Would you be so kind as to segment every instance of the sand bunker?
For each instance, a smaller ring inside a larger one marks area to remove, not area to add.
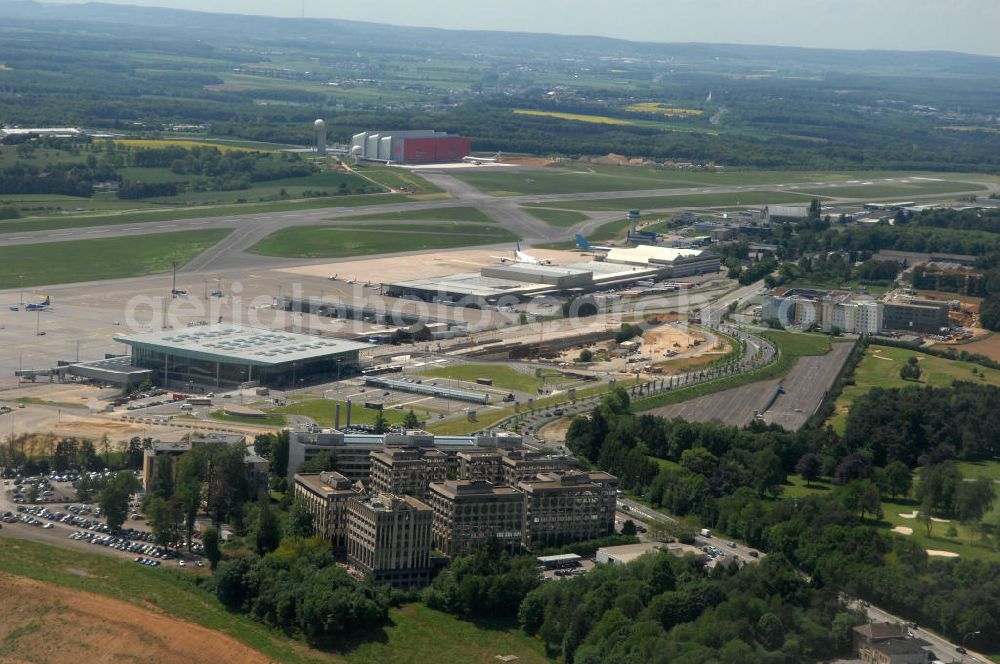
[[[914,519],[918,516],[918,511],[915,510],[909,513],[899,513],[899,516],[906,519]]]
[[[905,535],[913,535],[913,529],[909,527],[905,526],[897,526],[892,529],[892,533],[893,532]]]
[[[926,552],[929,556],[943,557],[950,558],[955,558],[959,557],[959,554],[954,552],[948,551],[928,549]]]

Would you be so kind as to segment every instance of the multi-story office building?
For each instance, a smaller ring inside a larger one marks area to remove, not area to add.
[[[558,455],[544,455],[535,451],[519,449],[505,451],[502,457],[503,483],[510,486],[517,486],[519,482],[531,479],[540,474],[568,471],[579,467],[578,463],[573,457]]]
[[[883,315],[883,325],[886,330],[934,334],[938,334],[950,325],[949,317],[950,303],[930,300],[909,299],[888,301],[884,304]]]
[[[866,296],[857,296],[847,291],[838,291],[834,292],[800,288],[786,290],[782,295],[767,295],[764,299],[761,316],[764,321],[776,320],[784,326],[806,328],[818,327],[824,331],[829,332],[836,328],[844,332],[854,334],[877,334],[882,328],[882,304]]]
[[[335,554],[346,554],[348,533],[347,524],[347,509],[348,501],[359,496],[359,492],[348,478],[337,472],[325,472],[312,474],[295,474],[294,479],[294,493],[297,499],[302,500],[314,518],[314,531],[329,541]]]
[[[294,473],[302,463],[325,451],[330,451],[336,456],[338,472],[355,481],[370,482],[371,453],[395,447],[410,447],[439,450],[445,454],[448,468],[458,470],[457,453],[465,451],[482,451],[488,449],[519,449],[522,444],[522,437],[513,433],[480,434],[465,436],[436,436],[420,430],[397,431],[380,434],[361,434],[344,432],[336,429],[321,429],[316,426],[291,431],[289,445],[288,478],[292,482]]]
[[[458,465],[458,477],[462,480],[483,480],[495,484],[503,483],[503,474],[502,453],[495,451],[470,451],[457,453]]]
[[[437,449],[395,447],[371,453],[370,468],[370,480],[372,491],[376,493],[386,493],[398,495],[410,495],[421,499],[425,498],[429,483],[444,481],[447,477],[446,455]]]
[[[433,543],[436,548],[451,556],[469,554],[490,540],[495,540],[505,549],[514,552],[521,548],[523,540],[524,516],[524,495],[513,487],[497,486],[485,480],[454,480],[430,484],[428,502],[434,512],[433,529]]]
[[[420,587],[429,583],[431,570],[430,557],[433,510],[415,497],[380,494],[369,497],[350,499],[347,510],[348,542],[348,561],[361,571],[372,576],[376,582],[385,582],[403,588]]]
[[[525,494],[525,542],[528,548],[537,549],[561,544],[566,542],[593,539],[613,534],[618,478],[604,472],[572,472],[561,474],[548,474],[518,483],[518,489]]]

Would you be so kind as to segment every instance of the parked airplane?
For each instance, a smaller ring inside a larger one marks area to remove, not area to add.
[[[45,300],[39,303],[29,303],[25,305],[25,311],[39,311],[48,309],[51,304],[50,297],[46,296]]]
[[[331,276],[328,276],[328,280],[332,281],[336,281],[338,276],[339,275],[335,274]]]
[[[470,155],[470,156],[463,157],[462,161],[466,163],[470,163],[474,165],[494,164],[499,163],[502,159],[501,153],[497,152],[493,157],[478,157]]]
[[[521,251],[519,240],[516,244],[513,258],[502,256],[493,256],[502,263],[516,263],[536,265],[551,265],[551,261],[547,259],[539,259]]]
[[[589,251],[608,252],[615,247],[609,246],[602,246],[592,245],[582,234],[577,234],[575,237],[578,249]]]

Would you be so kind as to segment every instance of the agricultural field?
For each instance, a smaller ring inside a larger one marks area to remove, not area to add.
[[[112,139],[115,144],[137,148],[156,149],[167,147],[177,147],[186,148],[207,147],[216,148],[223,152],[236,151],[254,152],[259,151],[273,152],[278,150],[280,146],[260,143],[253,147],[246,144],[237,143],[233,144],[225,141],[215,141],[184,139]]]
[[[895,388],[911,385],[945,387],[958,380],[982,383],[1000,386],[1000,370],[986,368],[972,363],[936,357],[908,349],[870,345],[855,372],[855,385],[845,386],[835,405],[835,412],[830,421],[835,430],[842,433],[851,404],[874,387]],[[920,381],[904,381],[899,375],[900,370],[910,357],[917,357],[921,371]]]
[[[207,590],[176,570],[145,568],[126,561],[0,536],[0,586],[7,601],[0,609],[0,633],[6,657],[19,652],[18,661],[32,661],[45,652],[45,661],[70,663],[79,658],[80,652],[70,644],[60,656],[59,643],[97,642],[100,654],[121,653],[122,659],[183,664],[225,661],[350,664],[420,664],[429,661],[451,664],[495,662],[495,655],[516,655],[518,664],[548,663],[540,643],[509,627],[478,626],[413,603],[390,610],[390,622],[366,639],[356,638],[342,643],[333,651],[319,651],[257,622],[247,615],[227,611]],[[47,626],[60,620],[64,615],[66,630],[53,640]]]
[[[334,419],[336,406],[340,405],[342,421],[346,422],[346,402],[324,399],[307,399],[274,409],[273,412],[288,415],[296,415],[308,417],[321,426],[328,427],[334,426]],[[354,402],[351,408],[351,423],[358,425],[374,425],[376,417],[378,411],[364,408],[362,403]],[[388,408],[382,411],[387,423],[392,426],[402,424],[410,408],[400,410]],[[426,409],[414,405],[413,410],[420,419],[428,419],[432,413]]]
[[[470,207],[452,207],[376,214],[339,217],[336,221],[367,221],[371,220],[394,221],[438,221],[488,223],[496,223],[495,219],[478,209]]]
[[[264,255],[303,258],[333,258],[438,249],[446,249],[470,246],[495,244],[515,241],[514,235],[504,229],[492,226],[453,222],[430,224],[383,224],[352,228],[329,226],[300,226],[287,228],[277,231],[250,248],[250,252]]]
[[[524,206],[523,209],[536,218],[550,225],[561,227],[570,227],[587,220],[588,216],[579,212],[549,208]]]
[[[493,386],[502,389],[523,392],[533,394],[544,384],[552,385],[566,380],[557,374],[549,373],[545,381],[531,373],[524,373],[506,365],[494,364],[469,364],[434,368],[420,373],[421,376],[442,378],[473,383],[479,378],[487,378],[491,380]]]
[[[926,549],[951,553],[962,557],[1000,560],[1000,552],[981,541],[981,534],[956,521],[938,520],[933,521],[929,535],[926,526],[914,517],[920,506],[916,500],[908,496],[880,502],[883,516],[879,521],[868,517],[868,523],[886,532],[893,531],[902,536],[912,539]],[[835,488],[826,478],[811,482],[809,487],[800,476],[790,475],[782,493],[784,498],[794,498],[809,495],[826,495]],[[987,522],[995,522],[998,511],[995,506],[993,512],[984,517]],[[914,479],[914,491],[919,479],[918,474]],[[950,527],[955,529],[953,535],[948,534]]]
[[[678,107],[673,105],[659,102],[642,102],[634,104],[625,107],[625,110],[638,113],[662,115],[668,117],[677,117],[682,118],[702,116],[704,110]]]
[[[143,235],[139,236],[57,242],[0,247],[0,289],[19,287],[20,283],[19,275],[23,275],[23,286],[33,286],[91,281],[148,275],[170,271],[173,262],[183,265],[220,241],[230,233],[230,229],[208,229]]]
[[[525,109],[513,109],[514,115],[521,115],[539,117],[545,117],[557,119],[598,124],[623,125],[632,125],[637,123],[626,119],[614,118],[604,116],[558,112],[544,111]]]

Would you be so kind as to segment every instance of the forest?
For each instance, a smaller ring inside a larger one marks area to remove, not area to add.
[[[916,490],[921,522],[946,515],[972,524],[999,547],[1000,524],[979,523],[995,500],[991,482],[965,482],[955,460],[995,458],[997,451],[985,414],[1000,407],[1000,389],[977,384],[957,383],[952,387],[877,390],[851,407],[843,437],[828,428],[808,427],[794,433],[756,423],[742,429],[630,414],[624,390],[610,396],[587,417],[575,418],[567,436],[567,445],[594,464],[622,477],[622,486],[650,504],[681,516],[694,515],[700,523],[778,555],[811,577],[811,587],[847,592],[926,624],[955,639],[980,629],[991,648],[1000,645],[1000,624],[996,623],[1000,602],[1000,564],[976,559],[930,560],[920,545],[901,536],[881,533],[874,525],[881,517],[881,500],[912,492],[911,472],[918,469],[921,480]],[[829,493],[783,499],[783,488],[792,472],[809,482],[826,476],[833,487]],[[663,468],[654,459],[672,462]]]
[[[603,39],[532,35],[448,32],[332,21],[286,21],[123,6],[110,13],[99,6],[80,5],[54,12],[43,5],[22,1],[0,9],[4,23],[0,45],[0,115],[5,123],[23,126],[80,126],[154,137],[180,131],[297,145],[310,144],[312,120],[326,117],[333,142],[346,142],[353,133],[378,127],[428,127],[470,135],[475,150],[572,156],[615,153],[633,157],[764,168],[949,170],[996,172],[1000,166],[1000,136],[990,122],[999,99],[995,59],[957,54],[857,53],[757,47],[633,43]],[[619,123],[596,123],[513,113],[515,109],[608,116]],[[669,118],[640,106],[662,104],[693,112]]]

